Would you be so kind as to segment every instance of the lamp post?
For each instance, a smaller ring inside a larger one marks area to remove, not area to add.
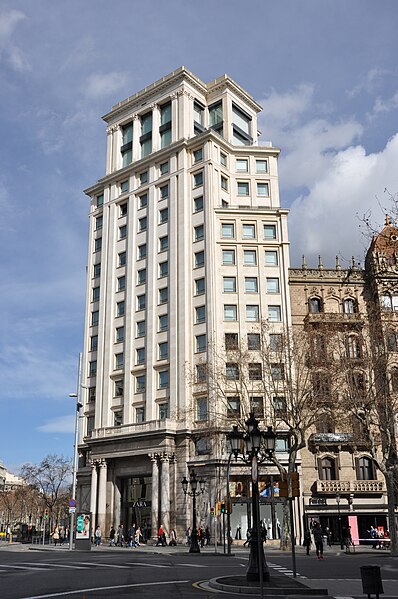
[[[265,559],[260,521],[259,491],[258,482],[258,465],[271,458],[275,448],[276,435],[269,425],[266,431],[259,430],[259,423],[255,418],[253,413],[250,413],[250,417],[246,422],[246,432],[239,431],[237,426],[233,426],[233,430],[226,435],[231,445],[231,452],[234,456],[236,461],[239,459],[251,467],[252,489],[252,516],[253,524],[249,540],[250,550],[249,563],[245,578],[249,581],[260,581],[261,590],[264,580],[269,580],[270,576],[269,570]]]
[[[75,428],[74,447],[73,462],[72,485],[72,500],[76,500],[77,473],[78,467],[78,439],[79,425],[80,409],[82,405],[79,400],[79,394],[72,393],[68,395],[71,398],[76,398]],[[75,514],[73,510],[70,515],[69,547],[69,551],[73,549],[73,538],[74,528]]]
[[[340,504],[341,498],[340,493],[336,493],[336,500],[338,508],[338,512],[339,532],[339,537],[341,550],[343,550],[344,549],[342,535],[342,525],[341,521]]]
[[[190,472],[190,477],[188,482],[185,476],[181,482],[183,488],[184,494],[192,497],[192,502],[193,516],[192,521],[191,542],[189,550],[190,553],[200,553],[200,549],[198,541],[198,534],[196,522],[196,497],[204,493],[206,481],[202,478],[199,481],[193,468]],[[187,489],[189,484],[190,490]],[[197,488],[199,483],[199,489]]]

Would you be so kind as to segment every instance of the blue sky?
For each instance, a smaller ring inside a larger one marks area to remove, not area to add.
[[[101,117],[113,104],[184,64],[206,82],[227,72],[265,107],[259,124],[264,138],[281,147],[280,180],[282,205],[290,208],[291,265],[299,265],[304,252],[312,265],[320,253],[331,266],[337,253],[345,265],[352,255],[362,261],[365,244],[357,217],[371,208],[375,221],[382,221],[382,208],[388,205],[388,193],[398,193],[398,37],[398,2],[394,0],[280,0],[167,0],[67,0],[3,0],[0,4],[0,310],[0,459],[14,471],[25,461],[37,462],[48,453],[72,454],[74,405],[68,394],[76,390],[78,354],[82,345],[89,202],[81,191],[104,175],[106,133]]]

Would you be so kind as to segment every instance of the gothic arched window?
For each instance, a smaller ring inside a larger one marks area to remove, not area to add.
[[[319,313],[323,312],[323,307],[321,299],[317,297],[314,297],[309,299],[309,307],[310,313]]]

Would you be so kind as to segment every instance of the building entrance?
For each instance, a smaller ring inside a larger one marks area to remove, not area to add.
[[[141,532],[144,542],[151,538],[151,509],[152,487],[152,479],[150,475],[145,477],[134,477],[122,479],[122,510],[124,529],[127,530],[134,524],[141,528]]]

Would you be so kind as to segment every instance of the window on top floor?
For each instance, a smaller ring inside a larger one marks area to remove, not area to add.
[[[129,165],[132,161],[132,152],[133,130],[133,123],[131,122],[121,127],[122,139],[122,145],[120,150],[122,158],[122,167]]]
[[[197,101],[195,99],[193,108],[194,118],[194,130],[195,134],[201,133],[205,130],[204,125],[204,116],[205,110],[203,105]]]
[[[141,154],[141,158],[148,156],[152,151],[152,111],[141,116],[141,133],[140,140]]]
[[[243,110],[234,103],[232,106],[232,131],[233,143],[236,145],[251,145],[253,141],[251,134],[252,118]]]
[[[104,194],[100,194],[96,196],[96,206],[97,208],[101,206],[103,206],[104,202]]]
[[[222,101],[219,101],[209,106],[209,123],[210,127],[216,131],[221,135],[223,135],[223,116]]]
[[[159,129],[160,137],[160,147],[162,148],[166,147],[171,144],[172,140],[172,107],[171,102],[168,102],[160,107],[160,125]]]

